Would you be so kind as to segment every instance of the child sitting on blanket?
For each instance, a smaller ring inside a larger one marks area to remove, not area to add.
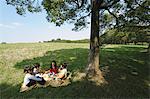
[[[67,77],[67,64],[65,63],[62,65],[61,65],[58,71],[58,74],[56,76],[56,80],[59,79],[61,79],[62,81],[62,79]]]
[[[40,64],[39,63],[35,63],[33,67],[33,74],[37,77],[42,77],[42,74],[40,68]]]
[[[25,74],[24,81],[21,87],[20,92],[26,91],[27,90],[34,86],[37,82],[38,83],[42,85],[44,85],[46,81],[41,77],[36,77],[33,73],[33,68],[29,67],[25,67],[24,72]]]
[[[53,60],[51,63],[51,65],[50,69],[43,74],[43,76],[44,80],[48,81],[53,79],[53,77],[57,75],[58,71],[57,65],[56,61]]]
[[[56,75],[58,72],[57,64],[56,61],[52,61],[49,73],[53,75]]]
[[[35,63],[33,68],[33,72],[34,74],[38,74],[40,71],[40,64],[39,63]]]
[[[57,80],[61,79],[66,78],[67,74],[67,64],[65,63],[61,65],[59,69],[56,69],[59,71],[52,73],[52,70],[50,69],[51,72],[49,73],[47,73],[43,74],[44,81],[45,80],[47,81],[52,80]],[[55,72],[55,67],[54,70]],[[52,65],[53,67],[53,64]]]

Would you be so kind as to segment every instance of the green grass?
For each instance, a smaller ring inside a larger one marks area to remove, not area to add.
[[[101,49],[100,54],[100,58],[101,68],[108,66],[109,72],[105,76],[106,81],[107,79],[108,84],[103,86],[97,86],[90,82],[84,81],[72,82],[69,86],[54,88],[50,87],[44,88],[36,88],[24,93],[19,93],[19,89],[24,77],[23,70],[24,65],[32,64],[38,62],[41,64],[43,69],[49,68],[51,60],[56,60],[59,65],[63,62],[67,62],[69,64],[68,69],[73,72],[78,71],[84,71],[87,61],[89,44],[75,43],[30,43],[26,44],[25,42],[21,44],[0,44],[0,92],[1,98],[5,99],[12,98],[16,99],[17,98],[75,98],[119,98],[133,98],[137,99],[150,98],[149,93],[150,84],[149,67],[150,63],[149,62],[150,58],[146,52],[145,54],[145,49],[148,46],[134,45],[107,45]],[[137,74],[132,74],[135,73]]]

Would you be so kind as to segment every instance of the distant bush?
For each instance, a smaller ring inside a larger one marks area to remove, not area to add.
[[[55,40],[56,39],[52,39],[51,42],[54,42]]]
[[[60,41],[62,39],[58,38],[57,41]]]
[[[1,44],[8,44],[5,42],[1,42]]]

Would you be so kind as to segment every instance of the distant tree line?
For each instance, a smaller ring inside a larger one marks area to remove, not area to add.
[[[141,30],[142,29],[135,31],[134,29],[133,32],[129,31],[128,33],[127,28],[123,33],[121,30],[121,32],[116,29],[110,29],[100,36],[101,45],[102,44],[136,44],[134,45],[139,44],[149,43],[150,41],[150,33],[149,29]],[[90,41],[89,39],[77,40],[66,40],[59,38],[55,39],[53,39],[49,41],[43,41],[44,43],[53,42],[68,43],[89,43]]]
[[[7,44],[7,42],[1,42],[1,44]]]
[[[68,43],[89,43],[89,39],[77,40],[66,40],[59,38],[55,39],[53,39],[49,41],[43,41],[44,43],[53,42]]]
[[[128,43],[138,44],[149,43],[150,41],[150,33],[149,29],[137,30],[138,31],[133,30],[133,32],[129,31],[131,32],[125,31],[126,32],[121,32],[115,29],[112,29],[105,32],[105,33],[100,36],[101,43],[104,44],[130,44]]]

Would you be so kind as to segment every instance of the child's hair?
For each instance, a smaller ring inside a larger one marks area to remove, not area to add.
[[[29,69],[29,66],[25,66],[24,69],[24,73],[27,73]]]
[[[63,63],[62,67],[65,68],[67,68],[67,63]]]
[[[34,66],[34,68],[39,68],[40,66],[40,64],[39,63],[35,63]]]
[[[24,71],[24,73],[32,73],[33,72],[33,68],[32,68],[29,66],[25,66]]]
[[[54,60],[50,63],[54,63],[54,66],[57,67],[57,64],[55,60]],[[52,64],[51,67],[49,68],[52,68]]]

